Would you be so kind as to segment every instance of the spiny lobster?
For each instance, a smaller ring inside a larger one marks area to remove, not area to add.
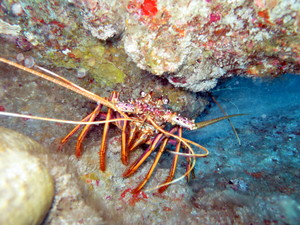
[[[128,165],[130,153],[142,144],[148,144],[147,148],[128,168],[122,176],[128,177],[135,173],[148,157],[159,147],[153,163],[145,177],[137,187],[132,191],[135,193],[139,192],[144,186],[150,178],[162,155],[166,150],[168,144],[175,146],[175,150],[169,151],[174,154],[172,165],[167,178],[162,184],[156,187],[160,193],[166,190],[169,185],[185,177],[189,178],[189,176],[195,165],[195,157],[205,157],[210,153],[207,149],[201,145],[182,137],[183,128],[191,130],[198,129],[217,122],[232,117],[242,115],[238,114],[226,116],[198,123],[181,116],[178,114],[164,108],[164,105],[168,103],[168,100],[163,98],[155,99],[152,97],[152,93],[146,93],[142,92],[140,98],[126,102],[119,101],[119,93],[113,91],[110,98],[103,98],[40,66],[35,65],[35,68],[43,72],[38,71],[0,57],[0,61],[57,84],[97,102],[97,107],[89,115],[82,119],[72,131],[62,140],[59,148],[61,148],[82,125],[85,125],[77,139],[75,155],[80,158],[82,143],[91,125],[96,124],[104,124],[104,129],[99,153],[100,161],[99,167],[101,171],[105,171],[107,136],[111,122],[121,130],[121,160],[123,164]],[[174,180],[179,155],[186,157],[187,165],[185,174]],[[0,112],[0,115],[23,117],[53,121],[65,122],[60,120],[48,118],[44,118],[4,112]],[[199,148],[204,152],[202,153],[195,153],[193,146]],[[172,125],[170,130],[165,129],[168,123]],[[104,106],[107,107],[107,112],[101,111]]]

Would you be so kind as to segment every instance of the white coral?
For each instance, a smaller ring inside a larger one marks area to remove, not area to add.
[[[18,25],[12,25],[0,19],[0,34],[4,34],[9,35],[18,36],[21,30],[21,27]]]

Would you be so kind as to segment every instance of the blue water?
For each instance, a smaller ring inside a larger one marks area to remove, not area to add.
[[[191,183],[197,203],[209,209],[216,208],[219,215],[228,214],[229,208],[241,218],[252,224],[300,224],[300,87],[300,76],[288,74],[275,79],[265,79],[233,78],[211,92],[212,94],[228,114],[246,113],[247,115],[230,119],[240,137],[240,144],[227,120],[199,130],[188,132],[188,136],[198,143],[209,149],[210,153],[208,157],[198,159],[195,171],[196,178]],[[223,116],[222,112],[216,104],[212,103],[207,109],[196,121],[202,121]],[[228,204],[226,209],[221,208],[223,204]],[[212,198],[207,201],[208,192]]]

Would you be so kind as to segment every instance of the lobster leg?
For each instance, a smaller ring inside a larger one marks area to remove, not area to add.
[[[68,134],[62,139],[58,148],[60,150],[62,149],[63,145],[67,143],[71,137],[72,136],[73,136],[82,125],[77,125],[76,127],[75,125],[75,129],[74,127],[71,132],[68,133],[70,134]],[[94,121],[90,119],[95,114],[98,109],[96,109],[102,105],[99,105],[94,109],[95,110],[83,119],[82,118],[81,122]],[[79,157],[80,155],[80,151],[78,156],[77,154],[77,150],[76,152],[76,156]],[[99,113],[98,111],[97,115]],[[100,109],[99,110],[100,112]]]
[[[144,179],[138,186],[138,187],[133,190],[132,193],[138,193],[144,186],[147,183],[151,176],[154,170],[157,165],[160,158],[165,149],[166,146],[169,139],[167,138],[165,138],[162,143],[153,163],[147,174]]]
[[[99,167],[101,171],[105,171],[106,165],[105,160],[107,144],[107,136],[109,127],[109,123],[105,123],[103,132],[101,146],[99,151],[100,163],[100,167]],[[106,117],[105,121],[106,120],[110,120],[112,115],[112,109],[110,108],[108,108],[108,111]]]
[[[138,125],[131,123],[130,126],[130,130],[128,138],[128,144],[129,152],[133,151],[135,148],[144,143],[148,140],[149,136],[149,134],[146,130],[146,132],[141,132],[137,133],[138,131]]]
[[[107,146],[107,136],[109,128],[109,122],[105,123],[103,131],[102,140],[99,152],[100,162],[100,163],[99,167],[101,171],[105,171],[106,165],[105,159]],[[118,101],[119,93],[114,91],[113,91],[109,100],[111,100],[108,102],[113,102],[113,103]],[[111,120],[113,112],[113,109],[109,107],[106,115],[105,121],[107,121]]]
[[[123,175],[124,177],[128,177],[134,173],[149,156],[157,147],[161,142],[162,141],[164,136],[168,136],[163,133],[160,133],[156,135],[156,136],[152,141],[148,147],[138,159],[131,165],[129,169],[124,172]],[[176,130],[178,128],[173,128],[167,133],[169,134],[173,134]]]
[[[161,133],[156,136],[151,144],[141,156],[130,166],[130,168],[123,173],[123,177],[128,177],[134,173],[141,165],[149,156],[156,148],[160,143],[161,142],[164,135],[165,134]]]
[[[175,154],[173,159],[172,166],[171,166],[169,174],[167,178],[164,183],[168,183],[172,181],[175,174],[176,169],[178,160],[178,155]],[[170,185],[165,185],[158,189],[158,192],[161,193],[165,191],[168,187]],[[179,152],[181,147],[181,141],[179,140],[176,145],[176,147],[175,152]],[[179,127],[178,130],[178,137],[182,137],[182,127]]]
[[[132,123],[128,124],[131,125],[128,127],[130,127],[129,131],[130,131],[128,136],[128,140],[127,144],[128,142],[129,151],[130,151],[132,144],[133,140],[136,136],[136,133],[138,129],[136,128],[138,128],[136,124]]]
[[[81,149],[82,143],[84,139],[85,138],[87,133],[91,126],[91,124],[86,124],[88,125],[85,125],[79,136],[77,140],[76,146],[76,150],[75,155],[76,153],[77,158],[80,157],[81,153]],[[90,122],[94,121],[98,114],[99,114],[102,107],[102,105],[98,104],[94,111],[90,114],[90,117],[88,121]]]
[[[127,121],[123,120],[125,121],[119,121],[115,123],[122,131],[121,136],[121,160],[124,165],[128,165],[129,161],[128,160],[128,154],[127,137],[127,125],[128,125]],[[116,118],[122,118],[122,116],[118,113],[116,113]]]
[[[150,136],[146,133],[143,133],[137,137],[135,142],[133,143],[132,144],[129,149],[129,151],[133,151],[134,149],[140,145],[145,143],[149,137]]]
[[[122,120],[124,121],[119,121],[115,122],[115,124],[118,128],[122,130],[121,141],[121,160],[124,165],[128,165],[128,156],[127,137],[127,133],[126,135],[127,130],[127,126],[128,124],[126,120]],[[111,95],[110,100],[113,103],[117,103],[119,100],[119,93],[115,91],[113,91]],[[120,119],[124,118],[119,112],[115,112],[114,117],[118,119]]]
[[[128,148],[127,133],[128,123],[125,119],[124,121],[119,121],[115,123],[116,126],[122,130],[121,139],[121,160],[124,165],[128,165],[129,161],[128,160]],[[116,113],[116,118],[120,119],[124,118],[118,113]]]
[[[121,150],[121,160],[124,165],[128,165],[129,161],[128,160],[128,150],[126,140],[127,140],[126,137],[127,136],[126,133],[127,121],[123,121],[122,133]]]
[[[184,147],[188,148],[189,150],[189,152],[193,152],[191,145],[198,147],[204,151],[204,153],[196,154],[194,153],[190,156],[195,157],[206,157],[209,153],[209,151],[204,147],[203,146],[182,137],[180,137],[171,133],[171,132],[172,131],[168,132],[158,125],[156,124],[152,118],[148,117],[147,119],[157,130],[161,132],[167,136],[170,136],[177,140],[181,141]],[[233,115],[235,116],[239,115],[237,114],[238,115]]]
[[[82,125],[78,124],[80,125],[76,125],[75,128],[71,129],[73,130],[67,134],[60,142],[60,144],[58,148],[60,151],[63,147],[63,145],[67,143],[71,137],[72,136],[73,136]],[[88,119],[92,116],[91,115],[90,113],[89,115],[85,117],[85,118],[81,120],[81,122],[85,122],[89,120]]]

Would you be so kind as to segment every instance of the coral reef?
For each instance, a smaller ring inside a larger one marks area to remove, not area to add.
[[[169,81],[177,87],[184,87],[193,91],[201,91],[208,90],[215,86],[219,77],[240,74],[246,74],[258,76],[277,76],[285,72],[299,72],[299,15],[300,3],[296,1],[246,1],[242,0],[234,1],[190,1],[178,0],[162,1],[148,1],[156,3],[157,11],[149,15],[144,13],[142,7],[147,1],[131,1],[126,26],[125,42],[124,46],[127,53],[141,68],[146,69],[157,75],[166,75]]]
[[[97,1],[91,0],[73,0],[74,4],[78,7],[82,9],[83,18],[82,22],[84,27],[89,30],[94,37],[104,40],[118,36],[123,32],[125,25],[124,15],[126,10],[123,6],[124,2],[117,0],[113,0],[109,1],[101,0]]]
[[[76,48],[90,42],[92,35],[98,39],[113,41],[114,45],[118,44],[121,51],[125,52],[138,67],[159,76],[163,76],[176,87],[182,87],[195,92],[209,90],[216,85],[218,78],[240,74],[258,76],[277,76],[287,72],[299,73],[299,49],[300,3],[296,0],[286,1],[282,0],[250,1],[240,0],[236,1],[228,0],[223,1],[219,0],[212,1],[184,0],[125,0],[121,1],[83,0],[62,1],[58,0],[44,1],[35,1],[25,0],[18,3],[11,1],[3,1],[0,8],[0,19],[14,26],[20,26],[22,35],[33,45],[46,50],[42,55],[44,59],[48,56],[56,61],[68,61],[73,59],[77,68],[86,67],[83,54],[79,56],[73,53]],[[112,80],[105,76],[100,76],[104,83],[109,85],[122,82],[125,76]],[[123,65],[113,63],[103,64],[117,67],[103,70],[115,71]],[[93,74],[97,68],[88,66],[86,70]],[[127,60],[124,53],[122,61]],[[128,74],[126,70],[122,72]]]

